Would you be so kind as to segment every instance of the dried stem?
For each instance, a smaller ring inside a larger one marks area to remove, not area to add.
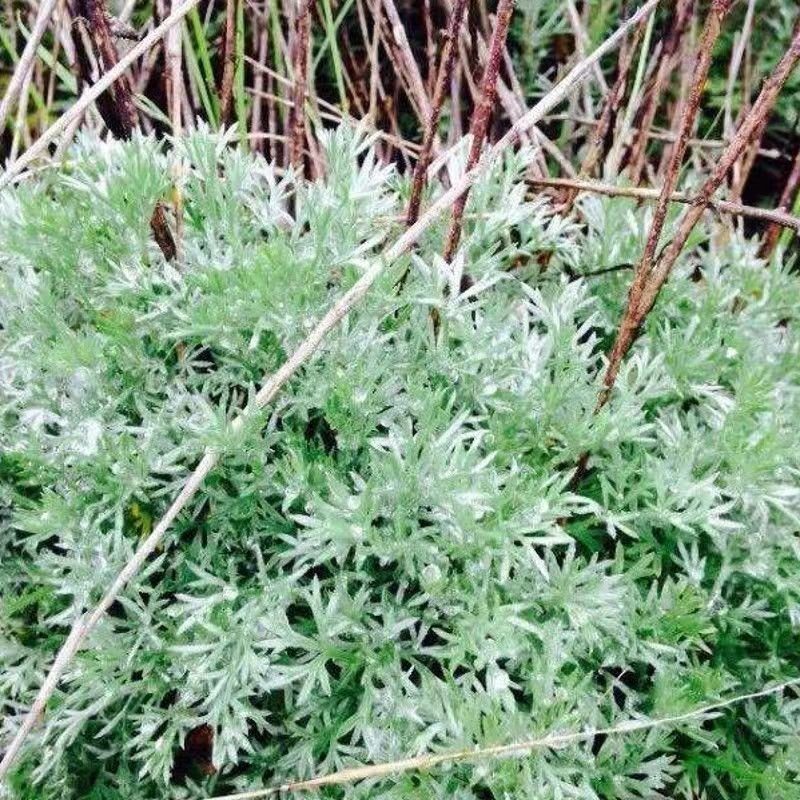
[[[165,41],[165,53],[167,80],[167,98],[173,137],[182,135],[182,101],[183,95],[181,25],[176,25],[167,34]],[[172,201],[176,231],[174,240],[171,236],[164,211],[159,203],[151,219],[151,229],[167,260],[173,260],[177,255],[178,246],[183,237],[183,199],[181,189],[181,170],[180,165],[176,159],[172,176]],[[181,0],[172,0],[171,9],[174,13]]]
[[[647,22],[643,21],[634,31],[630,41],[621,49],[619,63],[618,74],[612,87],[604,102],[600,117],[590,137],[589,146],[581,165],[580,170],[581,175],[590,176],[595,170],[604,152],[606,139],[609,133],[613,128],[626,91],[627,83],[634,58],[647,26]]]
[[[86,111],[138,57],[145,53],[158,41],[194,7],[198,4],[199,0],[184,0],[181,6],[174,11],[119,60],[115,66],[103,75],[89,88],[84,91],[75,103],[46,130],[39,137],[26,152],[8,166],[0,178],[0,190],[8,185],[29,165],[45,152],[50,143],[66,131],[71,130],[74,124]]]
[[[167,34],[165,38],[165,49],[167,98],[169,114],[173,135],[178,136],[182,133],[182,123],[181,106],[183,81],[182,74],[181,25],[176,25]],[[171,11],[175,11],[179,5],[180,0],[172,0]]]
[[[745,149],[744,156],[736,166],[736,171],[738,174],[732,184],[731,191],[731,196],[735,199],[741,199],[745,187],[756,161],[758,153],[761,148],[762,141],[768,122],[768,118],[765,118],[754,132],[750,140]]]
[[[407,83],[409,96],[421,120],[426,121],[431,118],[432,108],[419,69],[406,35],[405,30],[393,0],[382,0],[382,5],[390,26],[389,49],[394,58],[400,71],[400,78]]]
[[[223,69],[219,93],[220,103],[220,119],[222,127],[226,127],[230,124],[233,108],[233,88],[235,68],[236,5],[236,0],[226,0],[223,47],[222,51]]]
[[[327,335],[365,295],[378,276],[410,248],[430,225],[465,192],[506,149],[518,142],[520,133],[536,124],[585,79],[593,65],[617,46],[630,28],[654,10],[659,0],[647,0],[638,12],[590,55],[579,63],[505,134],[483,157],[477,165],[463,174],[449,190],[441,195],[418,220],[378,257],[357,282],[335,303],[301,344],[280,368],[266,380],[256,397],[256,407],[262,407],[271,401],[284,385],[319,348]],[[77,619],[68,637],[58,653],[35,699],[0,762],[0,781],[4,778],[15,761],[23,743],[41,715],[65,671],[82,645],[126,586],[156,549],[172,523],[194,496],[219,459],[218,453],[209,451],[203,457],[176,498],[150,534],[140,542],[134,554],[118,575],[96,607],[89,613]],[[139,45],[150,44],[180,18],[174,13],[151,33],[152,40],[146,39]],[[246,420],[246,416],[239,416],[231,424],[238,430]],[[191,0],[180,9],[185,14]]]
[[[711,712],[716,712],[744,702],[778,694],[800,684],[800,677],[779,684],[728,698],[675,715],[665,717],[624,719],[614,725],[603,728],[591,728],[570,732],[558,732],[523,741],[418,755],[398,760],[345,768],[305,779],[265,788],[225,795],[214,796],[210,800],[255,800],[290,793],[309,792],[323,787],[349,785],[364,781],[374,781],[415,771],[428,771],[444,764],[467,763],[480,760],[523,757],[540,750],[555,750],[571,744],[596,741],[600,737],[622,735],[678,725],[684,722],[703,719]]]
[[[105,124],[116,138],[129,139],[138,124],[138,115],[134,106],[132,88],[127,75],[122,74],[112,85],[97,105]],[[100,74],[105,74],[116,66],[119,61],[117,50],[112,38],[108,14],[103,0],[78,0],[77,5],[78,15],[85,20],[98,63]],[[90,76],[84,74],[84,80],[88,81]]]
[[[262,115],[264,79],[264,70],[256,70],[254,76],[254,92],[250,131],[253,136],[252,141],[252,149],[259,149],[260,145],[256,137],[262,132]],[[265,66],[267,62],[268,49],[269,43],[268,26],[265,22],[257,35],[257,63],[261,66]],[[274,127],[268,126],[266,130],[273,131]]]
[[[737,34],[729,68],[724,105],[723,127],[724,137],[730,138],[735,128],[733,113],[734,96],[736,83],[752,30],[755,12],[756,0],[749,0],[741,32]],[[737,164],[734,168],[732,176],[732,186],[739,185],[741,178],[741,165]],[[745,103],[749,102],[749,96],[743,96],[742,101],[743,111]]]
[[[783,86],[800,59],[800,23],[795,28],[794,38],[789,48],[764,84],[758,98],[740,126],[730,144],[721,155],[713,171],[680,219],[674,236],[664,249],[652,269],[642,276],[641,292],[630,294],[627,308],[623,316],[604,379],[604,389],[600,397],[600,405],[604,404],[615,381],[622,361],[635,340],[642,323],[654,304],[659,292],[683,249],[692,231],[711,201],[712,197],[757,131],[761,129]]]
[[[471,141],[466,170],[471,170],[478,162],[495,102],[498,75],[503,56],[504,46],[514,7],[514,0],[499,0],[497,11],[496,20],[489,47],[489,53],[482,81],[480,100],[473,112],[470,128]],[[460,240],[462,221],[468,193],[464,192],[454,203],[451,224],[447,237],[444,255],[446,261],[451,261]]]
[[[796,200],[800,186],[800,148],[798,148],[796,157],[780,198],[777,210],[781,212],[789,212]],[[759,254],[763,258],[769,258],[777,246],[781,233],[781,227],[777,221],[772,221],[765,232]]]
[[[303,154],[305,146],[305,99],[307,91],[310,29],[311,25],[310,13],[313,0],[301,0],[301,5],[299,9],[292,56],[293,74],[293,105],[290,116],[290,139],[289,152],[290,164],[297,170],[302,172],[303,166]]]
[[[589,144],[579,171],[581,177],[592,176],[603,155],[607,136],[613,128],[625,94],[628,78],[636,52],[647,27],[646,19],[634,31],[632,35],[621,47],[618,64],[618,72],[614,83],[604,100],[600,117],[589,137]],[[569,190],[564,199],[563,213],[568,214],[578,193],[574,190]]]
[[[730,139],[708,139],[690,138],[687,143],[689,148],[722,150],[730,143]],[[662,141],[670,145],[679,139],[676,133],[651,128],[647,133],[648,138]],[[557,114],[549,116],[548,121],[569,119],[574,122],[587,126],[596,127],[600,121],[578,116],[573,118],[566,114]],[[758,151],[758,156],[773,160],[791,160],[782,151],[776,148],[765,148],[761,147]],[[632,128],[631,132],[639,132],[639,128]]]
[[[724,108],[724,133],[726,137],[730,137],[734,130],[733,107],[733,98],[736,81],[738,77],[744,55],[752,30],[755,10],[756,0],[748,0],[748,5],[741,32],[737,34],[729,68]]]
[[[134,106],[132,89],[128,77],[123,74],[112,85],[109,90],[97,98],[97,107],[108,129],[116,138],[129,139],[138,125],[138,115]],[[106,74],[118,65],[119,59],[109,23],[109,17],[103,0],[78,0],[78,10],[81,17],[86,23],[101,74]],[[156,242],[167,260],[173,260],[177,254],[177,246],[168,225],[163,205],[157,202],[150,220],[150,228]],[[79,64],[84,80],[89,80],[89,63],[80,33],[76,28],[74,40]]]
[[[17,100],[34,63],[38,46],[46,30],[58,0],[43,0],[40,6],[30,35],[19,61],[0,101],[0,132],[4,129],[12,105]]]
[[[658,106],[658,102],[672,72],[674,56],[679,50],[680,44],[693,14],[694,0],[678,0],[672,24],[663,45],[655,74],[643,97],[637,117],[636,124],[640,131],[632,146],[629,161],[628,173],[631,183],[638,184],[644,169],[649,131],[653,124]]]
[[[619,186],[595,181],[558,178],[529,178],[527,182],[534,186],[541,187],[564,188],[576,193],[585,192],[613,197],[625,197],[640,200],[658,200],[663,190],[638,187]],[[775,226],[778,231],[785,228],[800,232],[800,217],[787,213],[791,200],[788,206],[781,205],[778,209],[772,210],[721,200],[710,200],[708,205],[716,211],[765,221]],[[673,192],[668,197],[669,203],[690,204],[695,203],[695,198],[685,193]],[[796,178],[800,181],[800,167]]]
[[[584,22],[577,10],[574,0],[564,0],[571,27],[573,32],[576,52],[580,58],[584,57],[587,45],[589,44],[589,39]],[[593,71],[600,90],[604,96],[608,94],[609,88],[607,84],[600,65],[596,65]],[[587,4],[584,4],[584,13],[587,9]]]
[[[790,46],[764,84],[754,105],[740,126],[730,145],[722,154],[711,176],[706,180],[692,204],[679,221],[677,230],[673,238],[664,249],[654,268],[639,311],[642,318],[648,313],[695,226],[710,203],[712,197],[757,131],[763,130],[764,121],[770,113],[782,88],[800,60],[800,19]]]
[[[436,78],[430,115],[427,121],[421,149],[415,166],[407,215],[407,225],[411,225],[417,220],[427,171],[430,164],[435,136],[445,98],[449,90],[452,73],[458,51],[457,42],[468,0],[455,0],[444,42]]]
[[[605,390],[601,395],[599,406],[605,405],[622,361],[633,339],[635,329],[628,328],[635,317],[655,256],[665,221],[670,200],[677,184],[680,169],[699,108],[711,61],[713,47],[720,33],[722,22],[731,8],[732,0],[714,0],[707,16],[700,44],[689,100],[684,109],[677,140],[673,148],[672,154],[643,253],[629,291],[628,307],[632,312],[623,319],[620,335],[612,348],[604,381]]]

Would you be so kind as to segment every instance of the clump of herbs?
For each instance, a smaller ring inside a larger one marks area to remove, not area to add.
[[[590,272],[638,260],[649,214],[626,199],[579,198],[580,216],[563,219],[525,191],[525,153],[510,156],[471,192],[460,251],[451,265],[440,258],[447,221],[429,230],[414,253],[391,268],[255,424],[234,431],[229,423],[320,316],[362,273],[402,214],[407,186],[373,157],[368,143],[342,128],[325,138],[326,177],[303,185],[204,130],[183,139],[168,157],[150,137],[123,144],[82,138],[61,170],[43,173],[0,195],[0,583],[0,689],[10,733],[14,712],[27,708],[71,621],[101,595],[210,445],[225,456],[158,552],[78,654],[12,780],[13,798],[189,798],[243,790],[352,765],[611,724],[631,717],[674,715],[727,695],[800,675],[800,487],[800,340],[797,333],[800,281],[778,258],[758,260],[758,243],[710,225],[698,230],[626,362],[609,403],[595,414],[605,358],[625,297],[630,271]],[[458,766],[328,791],[330,797],[411,798],[796,798],[800,775],[800,700],[789,692],[682,725],[593,740],[500,762]],[[152,240],[147,219],[169,187],[170,158],[181,157],[185,217],[181,260],[168,264]],[[588,450],[591,467],[578,486],[569,485],[577,460]]]

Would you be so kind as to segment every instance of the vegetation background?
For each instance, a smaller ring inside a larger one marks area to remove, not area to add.
[[[795,0],[663,0],[579,81],[572,71],[645,3],[631,0],[214,0],[171,5],[165,0],[7,0],[0,30],[0,187],[0,648],[4,792],[15,798],[244,797],[267,786],[351,767],[671,716],[800,677],[800,368],[798,244],[800,28]],[[795,684],[769,695],[667,725],[594,737],[509,758],[450,763],[323,788],[331,798],[800,799],[800,695]],[[306,353],[271,394],[258,392],[342,297],[353,309],[314,358]],[[177,19],[91,104],[79,99],[166,19]],[[70,629],[82,644],[37,710],[35,696]],[[506,133],[565,79],[572,91],[509,146]],[[208,467],[164,538],[158,520],[204,462]],[[492,143],[506,147],[467,194],[456,191]],[[133,563],[126,586],[105,594],[117,574]],[[105,596],[110,600],[83,634],[80,624]],[[411,231],[413,248],[386,246]],[[424,212],[447,197],[436,220]]]

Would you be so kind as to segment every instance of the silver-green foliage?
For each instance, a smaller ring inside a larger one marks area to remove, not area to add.
[[[542,199],[526,200],[523,154],[510,157],[472,192],[462,251],[450,266],[439,258],[444,223],[428,232],[414,253],[389,270],[257,423],[232,432],[229,422],[335,298],[354,282],[397,228],[407,186],[374,158],[367,143],[342,128],[325,140],[326,179],[299,187],[264,162],[200,130],[165,155],[151,138],[122,144],[83,139],[59,172],[47,172],[0,196],[0,503],[0,688],[9,736],[75,615],[92,604],[150,529],[207,445],[224,457],[164,544],[77,656],[13,778],[12,796],[24,799],[201,797],[350,765],[609,724],[633,716],[678,713],[732,692],[800,674],[800,488],[800,339],[797,332],[800,282],[788,269],[756,259],[754,244],[720,226],[706,228],[663,293],[605,408],[594,413],[607,348],[623,304],[629,272],[580,275],[637,258],[648,213],[623,200],[584,198],[579,222],[551,215]],[[787,694],[672,729],[634,733],[499,762],[450,768],[332,791],[336,797],[651,800],[658,797],[796,799],[800,766],[800,700]],[[168,192],[169,160],[183,162],[185,233],[180,266],[165,263],[148,230],[149,212]],[[205,724],[213,729],[214,775],[182,748],[189,732]],[[575,463],[588,450],[591,470],[577,487],[569,486]]]

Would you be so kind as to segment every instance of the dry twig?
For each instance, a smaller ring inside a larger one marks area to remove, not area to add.
[[[391,28],[389,39],[389,51],[396,60],[400,74],[400,78],[407,83],[409,96],[416,109],[418,115],[423,123],[431,117],[432,109],[416,60],[413,55],[405,30],[393,0],[382,0],[382,5]]]
[[[406,224],[411,225],[418,219],[422,193],[428,168],[430,164],[433,146],[444,100],[448,91],[457,53],[457,42],[468,0],[455,0],[444,42],[435,84],[430,115],[427,120],[421,148],[414,170]]]
[[[640,304],[643,291],[651,270],[666,218],[670,197],[675,189],[688,142],[699,108],[711,61],[713,47],[720,33],[722,22],[730,10],[733,0],[714,0],[707,16],[700,44],[689,101],[684,110],[679,133],[671,157],[644,250],[629,291],[628,307],[634,315]],[[609,363],[604,382],[605,389],[600,398],[599,406],[604,405],[615,380],[622,360],[630,345],[632,332],[628,327],[633,317],[627,315],[623,320],[620,337],[616,341],[609,357]]]
[[[7,166],[5,171],[0,178],[0,189],[10,184],[21,172],[46,151],[47,147],[64,132],[70,130],[77,120],[81,118],[88,107],[100,97],[135,60],[145,53],[157,42],[193,8],[198,4],[199,0],[184,0],[183,4],[174,11],[119,60],[117,64],[98,79],[91,87],[87,88],[70,108],[63,114],[17,159]]]
[[[313,0],[302,0],[298,16],[294,42],[292,62],[293,66],[293,104],[290,116],[290,134],[289,157],[290,163],[297,171],[302,172],[303,166],[303,154],[305,146],[305,101],[308,83],[308,68],[310,29],[311,24],[310,13]]]
[[[135,108],[130,80],[126,74],[121,74],[105,93],[98,98],[97,107],[106,125],[115,137],[128,140],[138,125],[138,115]],[[78,0],[77,7],[79,16],[86,24],[101,75],[113,69],[120,60],[112,36],[107,9],[103,0]],[[84,81],[89,82],[91,77],[87,70],[88,62],[85,58],[81,62]],[[75,39],[76,49],[80,52],[81,40],[77,35]]]
[[[604,153],[606,138],[613,127],[626,90],[627,82],[634,56],[638,48],[647,26],[647,21],[643,21],[634,31],[632,35],[621,47],[618,63],[618,71],[614,84],[604,100],[600,117],[589,136],[589,143],[579,171],[579,177],[592,176]],[[568,213],[574,202],[577,192],[570,189],[564,199],[564,213]]]
[[[10,110],[13,104],[19,96],[27,78],[31,71],[39,44],[48,26],[55,7],[59,0],[43,0],[40,6],[30,35],[19,61],[0,101],[0,132],[4,128]]]
[[[133,92],[127,75],[122,74],[110,88],[97,99],[97,107],[108,129],[115,137],[126,140],[131,137],[139,122],[133,99]],[[112,35],[108,13],[103,0],[79,0],[78,5],[81,16],[88,28],[98,66],[102,74],[112,70],[120,61]],[[177,245],[168,224],[163,204],[157,202],[150,220],[150,228],[156,242],[167,260],[173,260],[177,254]],[[90,77],[90,68],[80,31],[75,30],[75,46],[84,80],[88,82]],[[177,71],[180,75],[180,64]]]
[[[622,187],[596,181],[555,178],[530,178],[527,183],[539,187],[565,188],[576,193],[584,192],[614,197],[625,197],[640,200],[658,200],[663,190],[638,187]],[[774,210],[741,204],[736,202],[711,199],[707,205],[716,211],[768,222],[778,230],[791,229],[800,232],[800,218],[788,213],[788,207],[781,206]],[[695,198],[685,193],[673,192],[667,197],[670,203],[690,204],[695,202]],[[800,180],[800,169],[798,169],[798,180]]]
[[[470,171],[478,162],[495,102],[498,75],[503,56],[505,41],[514,7],[514,0],[500,0],[498,6],[496,20],[489,47],[489,52],[482,82],[480,100],[473,113],[470,129],[471,142],[466,167]],[[466,190],[454,202],[451,222],[444,251],[444,260],[451,261],[459,242],[462,228],[462,220],[468,194]]]
[[[712,197],[757,130],[761,129],[764,120],[769,114],[782,87],[800,59],[800,24],[797,25],[791,45],[765,83],[755,103],[717,163],[715,168],[678,222],[676,231],[653,266],[645,272],[642,264],[629,294],[628,305],[623,315],[604,378],[604,388],[600,396],[599,405],[605,404],[618,374],[622,361],[635,340],[642,323],[653,306],[662,286],[668,277],[695,226],[710,203]]]
[[[672,71],[675,54],[679,51],[680,44],[692,16],[695,0],[677,0],[673,21],[661,51],[656,72],[643,97],[635,124],[641,133],[634,139],[629,159],[628,174],[632,184],[639,184],[645,164],[648,137],[648,133],[654,121],[660,97]]]
[[[222,126],[226,127],[230,124],[233,106],[233,88],[235,65],[236,5],[236,0],[226,0],[223,47],[222,51],[223,69],[219,93],[220,107],[220,121]]]
[[[788,212],[792,209],[800,189],[800,149],[799,147],[792,168],[781,195],[777,210],[781,212]],[[759,255],[763,258],[769,258],[777,246],[781,232],[781,227],[777,221],[773,221],[768,227],[763,237]]]
[[[651,730],[694,720],[700,720],[708,714],[745,702],[777,694],[800,685],[800,678],[756,691],[732,697],[676,715],[646,719],[629,719],[605,728],[584,730],[564,733],[553,733],[525,741],[428,754],[394,761],[349,768],[303,780],[266,788],[212,798],[212,800],[254,800],[288,792],[310,791],[325,786],[335,786],[388,777],[412,771],[428,770],[442,764],[471,762],[483,759],[494,759],[525,756],[537,750],[554,749],[581,742],[590,742],[598,738]]]

